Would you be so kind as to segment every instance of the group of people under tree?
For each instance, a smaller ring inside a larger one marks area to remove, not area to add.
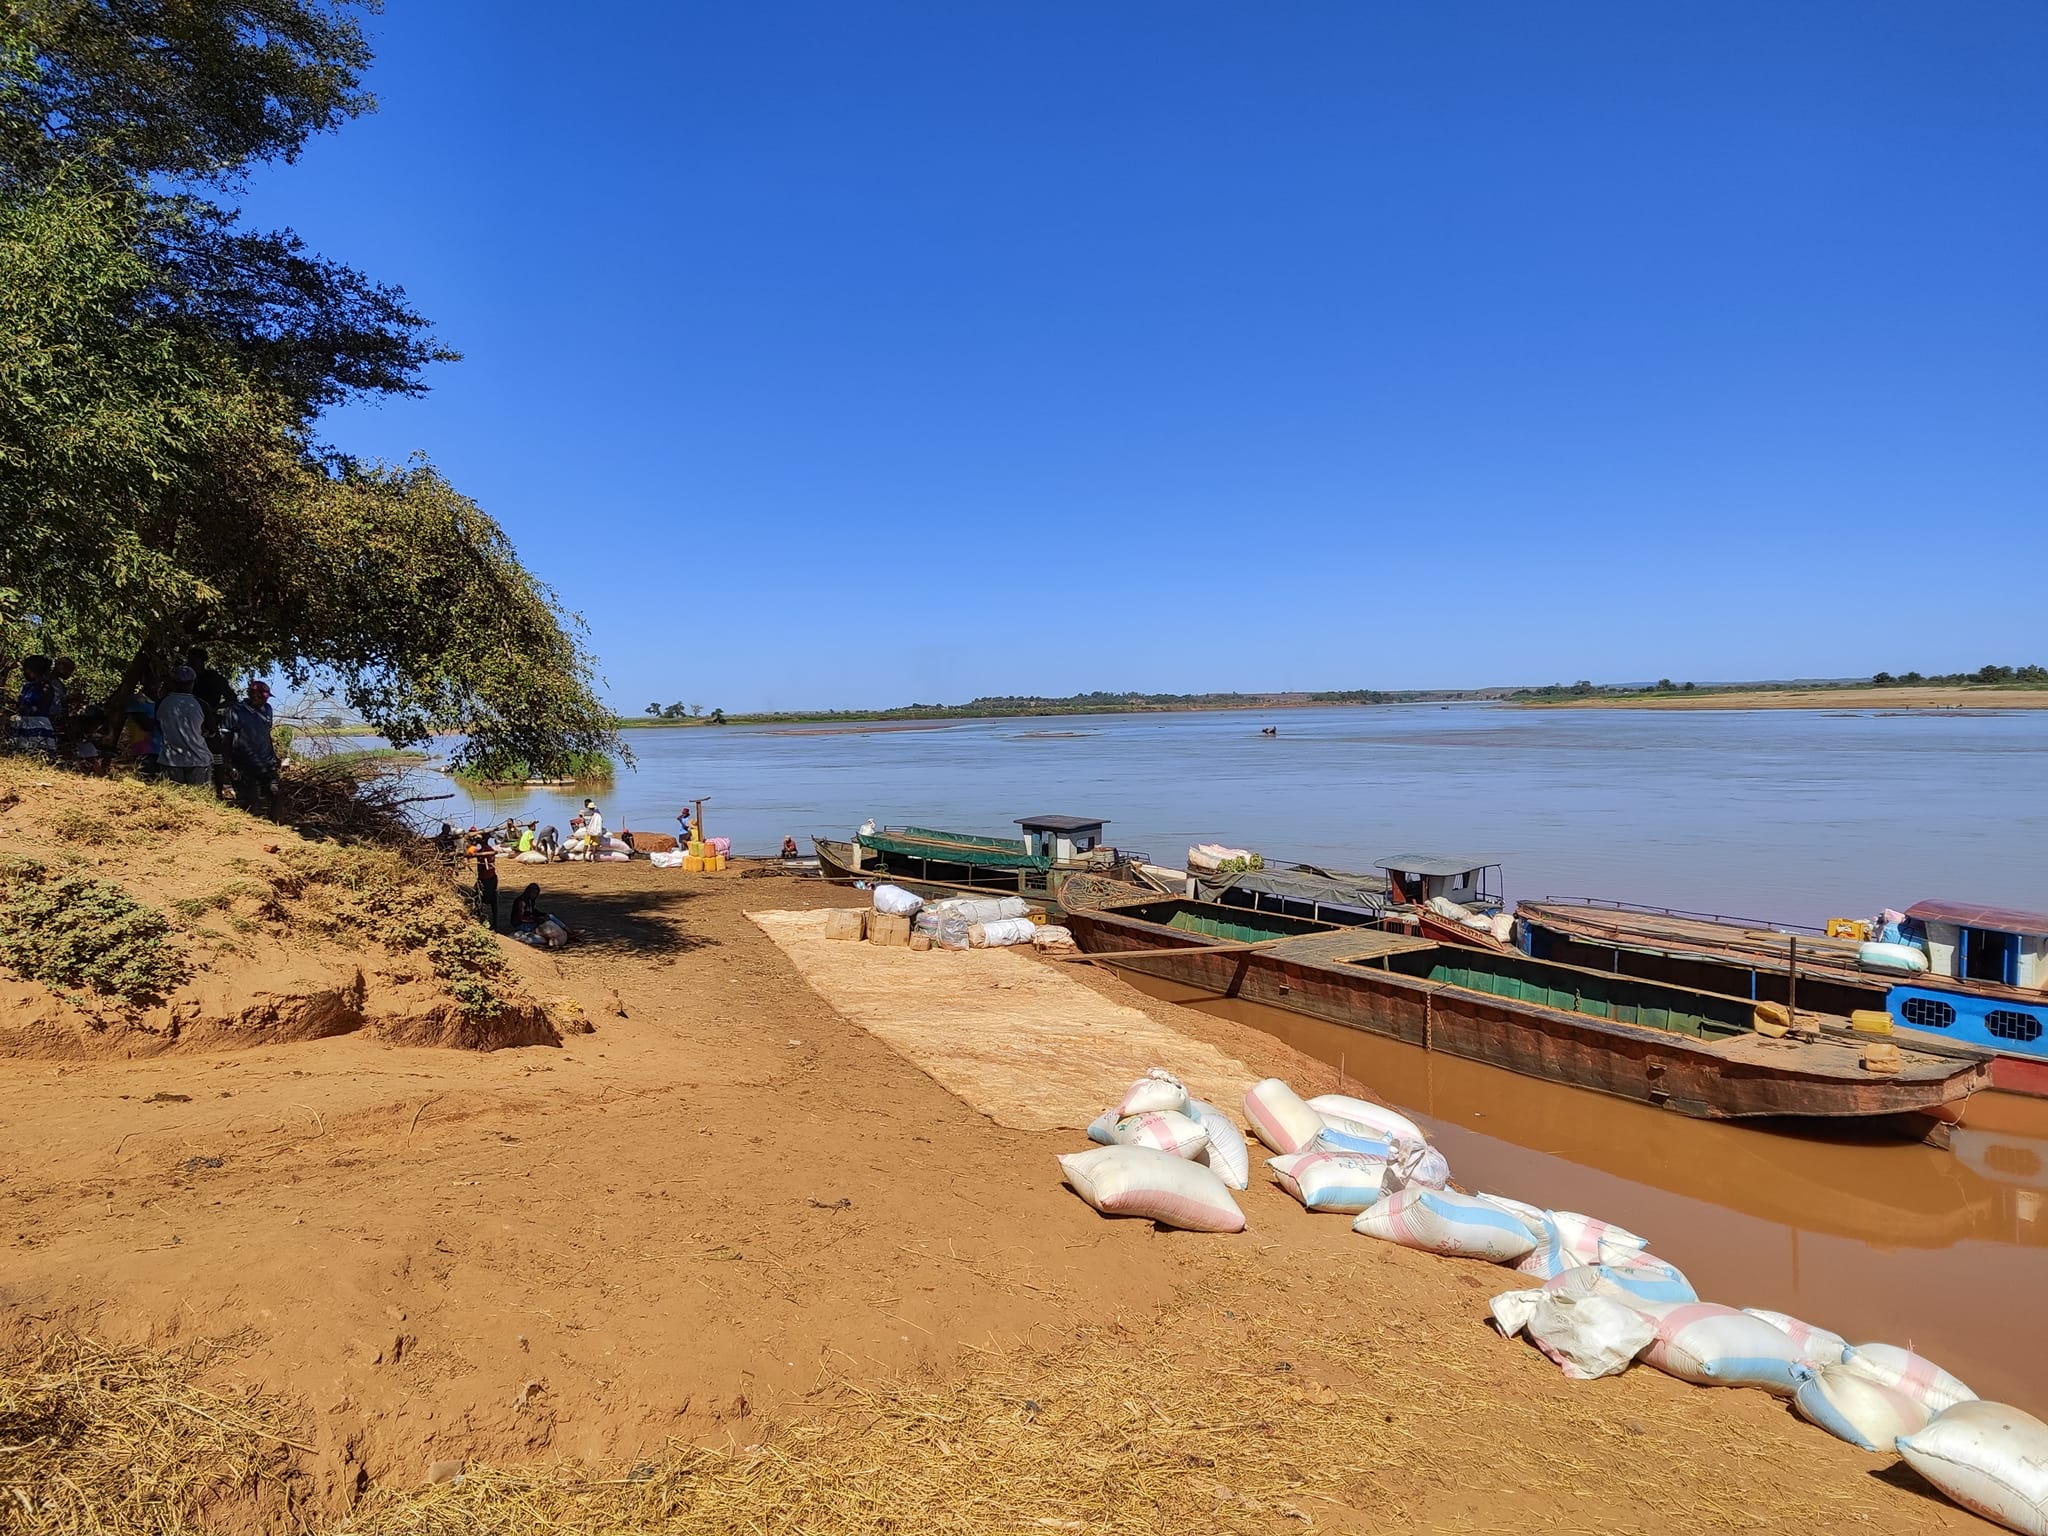
[[[10,704],[5,742],[13,749],[88,773],[103,774],[116,767],[132,769],[145,779],[230,791],[243,805],[268,807],[275,799],[280,768],[269,684],[256,678],[239,694],[227,677],[210,665],[206,651],[194,648],[168,665],[143,669],[130,696],[94,704],[78,688],[76,664],[68,657],[29,656],[20,662],[21,684],[9,693],[16,664],[0,659],[0,693]]]

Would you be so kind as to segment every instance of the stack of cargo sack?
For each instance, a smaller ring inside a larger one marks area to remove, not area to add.
[[[1734,1308],[1700,1300],[1682,1272],[1645,1252],[1646,1241],[1620,1228],[1575,1213],[1544,1210],[1494,1195],[1479,1199],[1522,1221],[1533,1245],[1515,1265],[1543,1285],[1495,1296],[1489,1309],[1503,1334],[1524,1334],[1572,1380],[1618,1374],[1637,1361],[1695,1385],[1756,1388],[1786,1399],[1801,1417],[1865,1452],[1898,1453],[1921,1476],[1956,1503],[2028,1536],[2048,1536],[2048,1424],[2014,1407],[1981,1401],[1965,1383],[1910,1349],[1881,1343],[1849,1344],[1841,1335],[1777,1311]]]
[[[1192,1097],[1178,1079],[1157,1067],[1133,1084],[1116,1107],[1088,1126],[1089,1139],[1100,1144],[1096,1149],[1059,1157],[1065,1182],[1101,1214],[1138,1216],[1185,1230],[1230,1233],[1244,1229],[1244,1218],[1230,1192],[1248,1187],[1249,1155],[1242,1133],[1215,1107]]]
[[[1260,1141],[1277,1155],[1266,1161],[1278,1184],[1312,1212],[1348,1214],[1362,1213],[1410,1186],[1442,1190],[1451,1182],[1447,1163],[1414,1122],[1398,1112],[1366,1100],[1332,1094],[1304,1101],[1280,1079],[1266,1079],[1254,1085],[1245,1096],[1246,1117]]]

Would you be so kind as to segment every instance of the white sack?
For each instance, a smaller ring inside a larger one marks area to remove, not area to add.
[[[1925,1405],[1899,1391],[1862,1378],[1836,1364],[1819,1369],[1802,1380],[1794,1395],[1794,1407],[1805,1419],[1865,1451],[1892,1454],[1899,1436],[1916,1433],[1927,1425],[1931,1416]]]
[[[1309,1149],[1325,1128],[1322,1118],[1283,1082],[1269,1077],[1254,1085],[1245,1095],[1244,1108],[1248,1122],[1257,1138],[1275,1153],[1285,1155]]]
[[[1388,1166],[1384,1161],[1343,1153],[1314,1150],[1270,1158],[1266,1161],[1282,1188],[1301,1202],[1307,1210],[1322,1213],[1354,1214],[1368,1209],[1382,1199]]]
[[[1697,1300],[1697,1293],[1685,1276],[1675,1267],[1645,1253],[1623,1263],[1574,1267],[1545,1282],[1546,1288],[1576,1295],[1605,1294],[1628,1305],[1669,1305]]]
[[[2048,1536],[2048,1425],[2021,1410],[1997,1403],[1968,1400],[1940,1412],[1925,1429],[1900,1438],[1896,1447],[1913,1469],[1956,1503],[2027,1536]]]
[[[1799,1348],[1783,1330],[1736,1308],[1695,1301],[1671,1305],[1637,1304],[1656,1321],[1655,1336],[1641,1352],[1641,1361],[1685,1381],[1700,1385],[1759,1388],[1787,1398],[1794,1394],[1801,1380],[1812,1373],[1802,1360]]]
[[[1582,1297],[1536,1289],[1504,1293],[1489,1303],[1498,1328],[1509,1337],[1522,1332],[1572,1380],[1588,1380],[1621,1373],[1656,1334],[1653,1319],[1601,1294]]]
[[[1207,1134],[1198,1123],[1186,1115],[1175,1111],[1142,1113],[1118,1119],[1111,1133],[1118,1145],[1153,1149],[1183,1158],[1193,1158],[1207,1143]]]
[[[1207,1168],[1161,1152],[1139,1147],[1113,1146],[1058,1157],[1064,1180],[1085,1200],[1102,1214],[1138,1216],[1187,1230],[1228,1233],[1243,1230],[1245,1218],[1216,1174]]]
[[[1119,1118],[1149,1112],[1186,1112],[1189,1099],[1185,1086],[1176,1078],[1162,1069],[1152,1068],[1129,1088],[1116,1107],[1115,1113]]]
[[[1978,1395],[1954,1376],[1908,1349],[1885,1344],[1851,1345],[1842,1356],[1842,1365],[1856,1375],[1902,1391],[1927,1405],[1931,1413],[1939,1414],[1958,1403],[1976,1399]]]
[[[1195,1119],[1207,1136],[1207,1143],[1199,1156],[1231,1190],[1243,1190],[1248,1187],[1250,1167],[1249,1151],[1242,1132],[1232,1121],[1213,1105],[1190,1098],[1185,1112]]]
[[[1763,1309],[1743,1309],[1786,1332],[1801,1348],[1806,1358],[1817,1370],[1840,1364],[1849,1346],[1841,1336],[1809,1324],[1785,1314]]]
[[[1416,1122],[1395,1110],[1366,1100],[1341,1094],[1322,1094],[1307,1100],[1308,1106],[1325,1117],[1326,1122],[1344,1121],[1363,1128],[1366,1132],[1391,1138],[1398,1136],[1423,1141],[1428,1139]]]
[[[998,898],[976,898],[962,897],[948,898],[933,904],[946,915],[959,917],[970,923],[987,923],[1026,917],[1030,906],[1019,896],[1006,896]]]
[[[983,922],[968,922],[968,938],[970,947],[1008,947],[1032,943],[1037,926],[1025,917],[1012,917]]]
[[[873,893],[873,910],[887,914],[903,916],[915,916],[925,904],[923,898],[894,884],[882,884],[875,887]]]
[[[1048,951],[1077,949],[1077,944],[1070,930],[1064,926],[1055,924],[1035,925],[1032,942],[1035,948]]]
[[[1391,1194],[1355,1218],[1353,1230],[1424,1251],[1510,1263],[1528,1253],[1535,1241],[1519,1218],[1477,1197],[1412,1184]]]

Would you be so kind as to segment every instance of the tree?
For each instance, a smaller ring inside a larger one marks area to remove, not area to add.
[[[333,676],[351,705],[396,742],[450,730],[467,737],[459,756],[481,761],[512,751],[542,774],[579,752],[617,748],[575,621],[521,565],[499,527],[422,461],[398,470],[360,464],[318,442],[320,412],[353,396],[419,392],[427,365],[452,358],[399,290],[308,252],[291,231],[249,231],[212,196],[369,106],[359,80],[370,55],[351,0],[18,0],[0,13],[0,527],[0,646],[67,650],[117,707],[139,677],[202,642],[225,666]]]
[[[687,713],[687,707],[679,701],[668,705],[661,712],[664,718],[671,719],[683,719]]]
[[[704,706],[694,703],[689,705],[689,713],[692,718],[701,717],[704,711]]]
[[[1672,691],[1674,687],[1673,681],[1669,677],[1658,680],[1656,686],[1657,691],[1664,692]]]
[[[1897,681],[1889,672],[1881,671],[1873,675],[1871,681],[1873,686],[1886,687],[1894,685]]]
[[[726,723],[726,716],[722,708],[715,707],[710,712],[708,718],[710,723],[720,725]]]
[[[659,718],[661,707],[658,703],[649,703],[645,708],[644,713],[647,718]]]

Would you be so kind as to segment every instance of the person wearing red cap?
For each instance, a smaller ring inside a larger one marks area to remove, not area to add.
[[[279,765],[272,737],[273,715],[268,684],[259,679],[249,684],[245,698],[237,701],[229,711],[228,728],[231,733],[230,760],[234,770],[239,796],[247,806],[261,799],[267,806],[276,796]]]

